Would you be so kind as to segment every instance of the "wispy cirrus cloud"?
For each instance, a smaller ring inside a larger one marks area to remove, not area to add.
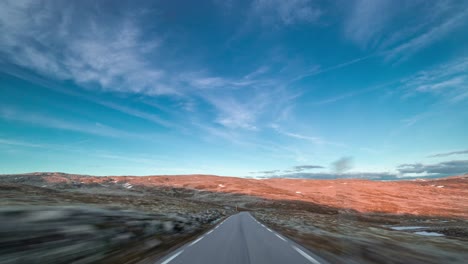
[[[314,5],[313,1],[309,0],[292,0],[288,1],[274,0],[253,0],[251,7],[252,16],[258,17],[264,25],[274,25],[279,26],[290,25],[298,23],[310,23],[315,22],[322,16],[323,12],[319,7]]]
[[[39,144],[26,141],[19,140],[13,139],[0,138],[0,145],[4,145],[17,146],[23,147],[40,148],[45,148],[50,146],[48,146],[43,144]]]
[[[258,115],[261,110],[261,105],[255,104],[252,99],[244,103],[235,97],[227,95],[219,95],[215,96],[209,95],[204,95],[204,99],[214,106],[218,111],[216,119],[216,123],[228,128],[239,128],[249,130],[254,130],[258,129],[256,125],[256,119]]]
[[[387,60],[396,60],[394,59],[402,60],[406,59],[413,54],[422,49],[441,39],[451,32],[456,28],[468,24],[466,23],[468,16],[468,11],[465,10],[450,17],[441,23],[430,28],[421,34],[416,36],[405,42],[388,51],[385,56]]]
[[[318,137],[309,136],[296,133],[289,132],[280,130],[277,129],[276,131],[281,134],[292,138],[304,140],[311,142],[315,144],[324,144],[325,142],[322,138]]]
[[[132,134],[122,130],[114,128],[98,122],[72,122],[65,120],[38,113],[26,112],[15,108],[2,106],[4,107],[0,107],[0,118],[7,120],[20,122],[35,125],[42,127],[52,128],[61,130],[65,130],[107,137],[125,137],[132,136]]]
[[[257,77],[260,73],[253,72],[243,77],[239,78],[229,78],[218,76],[212,76],[206,73],[185,73],[181,75],[179,79],[183,83],[189,84],[192,87],[202,90],[227,89],[236,89],[244,87],[258,86],[262,86],[266,85],[271,84],[271,80],[262,80],[253,77]]]
[[[136,19],[130,15],[108,25],[93,13],[93,6],[89,6],[89,12],[85,13],[77,12],[79,8],[76,4],[45,1],[6,1],[0,13],[0,22],[3,34],[0,39],[3,57],[13,63],[45,75],[62,80],[71,80],[82,85],[96,85],[105,90],[153,94],[168,94],[176,92],[164,83],[164,70],[153,65],[144,58],[146,54],[155,50],[159,44],[160,39],[154,39],[147,41],[141,41],[142,35]],[[34,12],[35,16],[31,17],[29,12]]]
[[[241,14],[234,14],[238,17],[242,17],[242,21],[237,25],[233,35],[226,42],[226,46],[231,46],[232,42],[236,42],[249,33],[259,30],[263,33],[274,31],[280,31],[292,27],[302,25],[315,25],[319,23],[325,12],[319,4],[312,0],[292,0],[288,1],[274,0],[253,0],[246,3],[243,3],[236,7],[243,9]],[[233,8],[232,2],[226,5],[226,1],[214,1],[224,12],[230,12]],[[234,6],[240,2],[234,2]]]
[[[357,58],[347,61],[334,65],[324,68],[320,67],[316,67],[313,69],[297,76],[292,79],[291,82],[295,82],[299,80],[301,80],[308,77],[311,77],[333,71],[356,64],[376,56],[380,54],[374,53],[372,54]]]
[[[344,25],[344,30],[345,36],[362,47],[366,47],[372,43],[377,35],[381,33],[396,11],[392,4],[393,1],[389,0],[357,0],[355,1],[351,1],[351,7]]]
[[[321,137],[306,135],[294,132],[287,131],[277,124],[273,124],[269,126],[279,134],[295,139],[302,140],[312,143],[316,145],[328,145],[340,147],[344,147],[345,145],[341,143],[329,141]]]
[[[466,24],[468,13],[466,4],[455,0],[439,1],[435,3],[429,3],[425,1],[403,1],[395,5],[395,1],[387,0],[357,0],[348,2],[350,10],[347,17],[344,21],[344,33],[346,37],[364,49],[371,50],[377,54],[385,58],[386,61],[399,61],[404,60],[421,50],[442,39],[450,33]],[[419,15],[414,16],[415,12]]]
[[[263,78],[263,74],[270,69],[263,67],[242,76],[223,76],[204,70],[199,72],[188,69],[173,69],[168,64],[185,64],[180,57],[159,59],[169,45],[164,42],[164,32],[149,34],[137,8],[133,10],[121,10],[119,18],[110,14],[100,15],[100,3],[94,5],[43,1],[6,1],[0,11],[0,24],[2,31],[0,38],[0,54],[2,61],[16,65],[48,78],[60,81],[71,81],[92,91],[102,91],[149,96],[149,97],[168,96],[181,99],[182,103],[171,106],[170,113],[191,112],[191,115],[184,115],[185,119],[195,115],[202,115],[209,119],[206,123],[214,125],[220,124],[229,129],[256,130],[259,126],[258,121],[265,113],[267,106],[274,108],[290,99],[277,91],[285,92],[284,81]],[[173,127],[172,123],[156,115],[123,105],[101,101],[94,102],[126,114],[168,127]],[[290,22],[308,19],[308,7],[302,1],[287,4],[278,2],[281,21]],[[199,101],[209,104],[214,110],[211,116],[196,112],[193,106]],[[250,100],[239,99],[235,91],[249,89]],[[268,9],[269,4],[261,1],[257,3],[259,10]],[[297,11],[290,7],[301,7]],[[34,12],[35,16],[31,17],[30,12]]]
[[[142,164],[155,165],[161,162],[160,157],[148,157],[148,155],[142,156],[136,156],[134,155],[130,157],[124,154],[120,154],[101,152],[95,152],[90,154],[98,158],[102,158],[105,159],[122,161],[137,164]]]
[[[133,116],[140,118],[165,127],[175,127],[175,124],[166,120],[162,118],[158,115],[142,111],[134,108],[128,107],[124,105],[118,104],[112,102],[104,101],[94,101],[97,102],[97,103],[120,112]]]
[[[451,102],[457,102],[468,99],[468,57],[464,57],[457,59],[428,70],[421,71],[410,77],[402,80],[403,85],[406,90],[406,96],[412,96],[421,93],[428,93],[436,95],[446,99]]]

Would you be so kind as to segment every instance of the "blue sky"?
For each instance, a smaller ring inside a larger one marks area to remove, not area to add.
[[[318,1],[312,0],[196,1],[27,1],[2,1],[0,15],[0,173],[16,173],[36,171],[55,171],[100,175],[136,175],[200,173],[256,177],[361,177],[375,179],[422,176],[441,176],[468,172],[468,3],[464,1],[396,1],[390,0]]]

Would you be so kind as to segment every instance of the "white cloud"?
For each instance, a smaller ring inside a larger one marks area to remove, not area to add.
[[[284,131],[279,125],[275,124],[274,124],[270,126],[278,133],[285,136],[293,138],[307,141],[317,145],[326,144],[327,142],[323,139],[319,137],[308,136],[297,133],[293,133],[288,131]]]
[[[402,164],[397,167],[397,169],[400,173],[405,175],[413,173],[420,174],[418,173],[433,174],[439,174],[452,175],[468,173],[468,160],[452,160],[450,161],[446,161],[434,164],[424,164],[418,163],[406,164]]]
[[[0,118],[7,120],[15,121],[39,126],[63,130],[65,130],[83,133],[109,137],[121,137],[132,136],[132,134],[97,122],[94,123],[88,122],[81,123],[77,122],[72,122],[37,113],[25,112],[14,108],[0,107]]]
[[[243,78],[249,80],[247,79],[252,79],[252,78],[260,76],[268,72],[269,71],[269,67],[264,65],[260,67],[254,71],[244,76]]]
[[[350,10],[349,16],[345,21],[345,28],[344,28],[346,37],[350,39],[354,42],[363,47],[368,46],[370,42],[374,40],[378,34],[380,34],[390,20],[396,10],[391,6],[394,1],[388,0],[357,0],[352,2],[353,4]]]
[[[260,110],[257,104],[246,102],[241,102],[233,97],[229,96],[205,96],[205,99],[211,103],[218,111],[216,122],[226,127],[231,128],[240,128],[250,130],[256,130],[256,120],[258,113]]]
[[[171,122],[165,120],[160,117],[160,116],[135,109],[122,105],[104,101],[95,101],[99,104],[126,114],[140,118],[162,126],[169,127],[174,127],[175,125]]]
[[[136,155],[130,156],[126,154],[120,154],[101,152],[98,152],[90,154],[98,158],[123,161],[123,162],[137,164],[142,164],[155,165],[161,161],[159,157],[152,157],[148,155],[142,156]]]
[[[311,0],[291,0],[287,1],[277,0],[255,0],[252,4],[252,16],[258,17],[264,25],[290,25],[298,23],[307,23],[316,22],[322,15],[323,11],[317,7],[314,7]]]
[[[426,1],[403,1],[397,2],[389,0],[356,0],[349,2],[351,6],[345,5],[349,10],[348,15],[344,21],[344,35],[349,39],[364,49],[368,49],[375,50],[376,54],[381,55],[388,61],[397,61],[406,59],[419,51],[444,38],[449,33],[466,24],[468,13],[465,3],[458,1],[449,0],[430,3]]]
[[[0,138],[0,145],[7,145],[24,147],[39,148],[43,148],[47,147],[46,145],[33,143],[25,141],[10,139],[8,139]]]
[[[386,53],[386,60],[393,60],[397,58],[401,60],[405,59],[420,50],[441,39],[451,32],[456,28],[466,23],[468,16],[468,11],[465,11],[448,18],[440,24],[430,28],[425,32],[394,48],[390,50]]]
[[[283,131],[276,130],[280,132],[279,133],[293,138],[305,140],[311,142],[315,144],[323,144],[325,143],[324,140],[318,137],[314,137],[302,135],[300,134]]]
[[[424,84],[418,87],[416,90],[422,92],[438,91],[439,90],[452,88],[457,87],[463,85],[466,81],[466,76],[458,76],[450,79],[439,82],[438,83]]]
[[[328,67],[324,68],[318,67],[319,66],[313,68],[312,70],[294,77],[291,81],[292,82],[293,82],[304,79],[305,78],[314,76],[318,75],[332,71],[338,70],[345,67],[361,62],[378,55],[377,53],[373,53],[375,54],[368,55],[350,60],[345,62],[341,63]]]
[[[353,161],[352,157],[343,157],[335,161],[331,164],[331,166],[336,173],[341,174],[353,168]]]
[[[455,155],[468,155],[468,149],[464,150],[462,150],[447,152],[434,154],[427,157],[435,158],[440,157],[445,157]]]
[[[78,2],[22,1],[5,1],[0,12],[0,55],[6,63],[16,65],[26,70],[23,75],[27,78],[29,71],[49,79],[57,81],[69,80],[89,90],[102,90],[126,94],[130,93],[152,97],[166,95],[184,102],[184,106],[172,105],[170,110],[172,114],[182,110],[191,111],[191,115],[180,117],[189,119],[196,115],[230,129],[257,130],[261,124],[257,123],[264,116],[272,115],[292,99],[284,86],[287,82],[278,78],[265,78],[266,72],[270,73],[270,68],[264,66],[244,75],[236,76],[221,76],[206,70],[199,72],[182,69],[176,72],[166,64],[174,63],[167,58],[158,60],[159,54],[164,53],[165,45],[164,38],[146,34],[145,28],[139,17],[127,10],[117,19],[111,19],[107,13],[103,16],[98,9],[99,4],[88,6],[81,6]],[[320,12],[311,6],[311,0],[295,0],[293,1],[257,1],[252,4],[259,13],[274,15],[276,23],[287,24],[303,22],[311,22],[318,18]],[[155,114],[151,114],[122,105],[90,100],[107,107],[169,128],[173,125]],[[194,103],[207,103],[214,107],[215,111],[209,112],[210,116],[205,113],[194,113]],[[175,62],[183,64],[183,58],[174,58]],[[18,69],[15,76],[21,76]],[[238,92],[242,89],[249,92]]]
[[[178,80],[182,83],[187,84],[194,88],[202,90],[219,89],[225,90],[232,89],[236,89],[256,85],[260,85],[264,84],[267,80],[262,80],[242,78],[234,79],[226,78],[218,76],[210,76],[204,73],[188,73],[184,74],[181,74]]]
[[[402,81],[403,84],[407,92],[406,96],[411,96],[420,93],[430,93],[447,99],[451,102],[458,102],[468,98],[468,57],[464,57],[446,63],[431,69],[419,72],[413,76]]]
[[[77,16],[75,10],[75,4],[69,4],[64,7],[61,3],[36,1],[6,1],[0,12],[0,23],[2,31],[0,38],[0,45],[2,52],[10,62],[47,76],[63,80],[70,80],[83,85],[97,85],[105,90],[152,94],[168,94],[177,93],[166,83],[164,70],[155,66],[145,59],[146,53],[156,50],[159,44],[159,39],[141,41],[141,33],[134,18],[130,16],[122,18],[120,22],[108,25],[104,23],[90,13],[84,13]],[[32,18],[31,12],[35,14]]]

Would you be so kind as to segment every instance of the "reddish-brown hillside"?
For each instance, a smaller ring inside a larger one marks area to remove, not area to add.
[[[205,175],[155,176],[120,176],[98,177],[58,174],[51,174],[43,176],[45,181],[58,183],[74,181],[86,184],[110,182],[129,183],[135,186],[162,186],[194,189],[215,192],[243,194],[278,200],[297,200],[344,209],[351,209],[361,212],[378,212],[396,214],[406,214],[436,216],[457,217],[468,218],[468,175],[431,180],[427,179],[418,179],[410,181],[376,181],[352,179],[323,180],[303,179],[263,179],[263,180]]]

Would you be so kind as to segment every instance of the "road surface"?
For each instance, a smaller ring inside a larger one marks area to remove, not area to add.
[[[280,235],[260,223],[247,212],[242,212],[230,217],[210,231],[195,240],[176,250],[156,263],[161,264],[208,264],[212,263],[221,264],[320,264],[325,264],[325,262],[302,247]]]

